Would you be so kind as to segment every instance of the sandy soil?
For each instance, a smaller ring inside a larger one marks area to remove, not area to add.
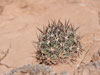
[[[77,63],[70,66],[66,64],[60,64],[56,66],[51,66],[58,72],[65,70],[71,75],[74,71],[76,67],[81,61],[84,58],[83,62],[86,64],[89,63],[94,52],[98,50],[100,47],[100,16],[98,13],[100,10],[100,0],[0,0],[0,59],[2,59],[3,60],[0,60],[0,69],[0,75],[3,75],[3,72],[7,72],[11,70],[12,68],[21,66],[27,64],[35,64],[37,63],[35,58],[31,57],[35,55],[34,52],[36,51],[33,45],[33,40],[37,40],[36,32],[38,34],[37,27],[42,28],[42,27],[47,25],[48,24],[48,20],[54,19],[56,20],[60,19],[64,22],[65,19],[70,19],[70,21],[76,26],[74,27],[80,26],[78,32],[82,37],[81,41],[84,49],[85,50],[83,54],[79,59]],[[6,57],[3,59],[2,58],[8,49],[9,49],[9,51]],[[87,50],[89,50],[87,54],[86,55]],[[84,57],[85,55],[85,59]]]

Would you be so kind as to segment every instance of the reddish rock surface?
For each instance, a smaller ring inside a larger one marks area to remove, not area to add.
[[[42,27],[47,25],[49,20],[53,19],[58,20],[60,19],[64,22],[65,19],[70,19],[71,23],[72,23],[76,26],[74,27],[80,26],[78,33],[83,37],[81,40],[84,50],[85,50],[80,58],[79,58],[77,63],[76,64],[72,64],[72,66],[70,66],[67,64],[60,64],[52,67],[58,72],[65,70],[68,71],[69,74],[72,75],[77,66],[82,60],[83,59],[84,59],[83,61],[85,64],[89,63],[91,59],[94,52],[100,48],[100,13],[99,15],[100,7],[100,0],[0,0],[0,59],[2,59],[3,60],[0,60],[0,69],[0,75],[3,75],[3,72],[7,72],[11,70],[11,69],[15,67],[19,67],[26,64],[35,64],[37,63],[35,58],[31,57],[35,55],[35,51],[36,51],[33,45],[33,40],[37,40],[36,32],[38,34],[37,27],[42,28]],[[7,56],[3,59],[2,58],[8,49],[9,49]]]

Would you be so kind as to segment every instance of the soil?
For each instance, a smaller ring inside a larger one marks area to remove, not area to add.
[[[66,71],[70,74],[68,75],[73,75],[74,72],[80,64],[81,63],[87,64],[92,60],[94,59],[92,57],[94,53],[100,49],[100,0],[0,0],[0,75],[3,75],[4,72],[8,72],[12,69],[27,64],[37,64],[35,57],[34,58],[36,50],[34,46],[33,45],[33,41],[37,41],[37,34],[39,34],[39,32],[37,29],[37,27],[42,29],[43,27],[48,25],[48,21],[51,21],[52,19],[56,20],[56,21],[60,19],[63,22],[69,19],[72,24],[76,27],[80,27],[78,30],[78,32],[81,37],[81,41],[84,51],[80,57],[79,57],[77,62],[73,64],[59,64],[51,67],[57,72]],[[100,58],[99,58],[94,61],[96,61],[100,60]],[[7,55],[4,54],[6,53]]]

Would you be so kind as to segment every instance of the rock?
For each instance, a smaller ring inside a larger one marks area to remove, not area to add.
[[[75,71],[75,75],[100,75],[100,61],[96,61],[94,62],[90,62],[89,64],[83,65],[79,67],[78,68],[76,72]]]
[[[9,73],[5,73],[5,75],[20,75],[18,74],[24,75],[22,74],[26,75],[28,74],[29,75],[56,75],[56,74],[51,67],[43,65],[37,64],[33,66],[34,65],[27,64],[29,65],[25,65],[21,67],[11,70]]]

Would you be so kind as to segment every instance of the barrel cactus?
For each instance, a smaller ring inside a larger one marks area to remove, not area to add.
[[[37,61],[41,64],[51,65],[53,64],[55,65],[59,63],[63,63],[69,61],[73,62],[76,61],[76,57],[82,52],[82,47],[80,42],[80,38],[78,34],[76,32],[78,28],[79,27],[75,28],[74,27],[68,20],[67,22],[65,21],[64,25],[60,20],[57,22],[53,21],[50,23],[48,25],[45,29],[42,30],[38,28],[39,31],[41,32],[38,37],[37,47],[36,56]]]

